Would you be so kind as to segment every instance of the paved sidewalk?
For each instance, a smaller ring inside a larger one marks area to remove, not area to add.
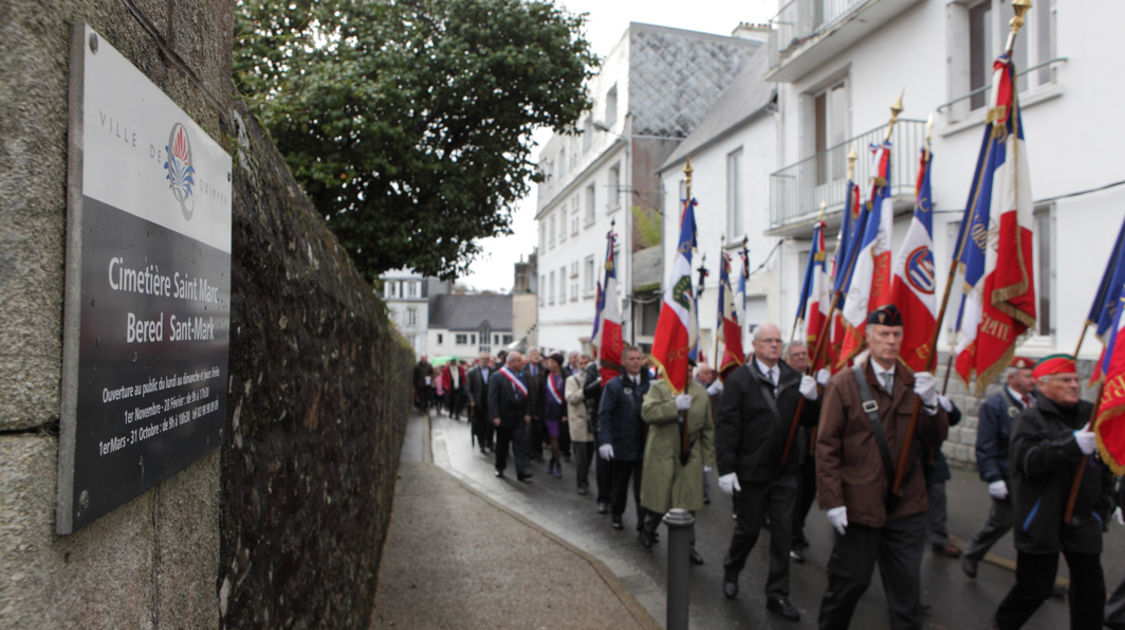
[[[414,456],[423,446],[416,443],[409,433],[400,467],[390,528],[382,556],[371,627],[420,628],[609,628],[657,628],[661,627],[603,563],[520,516],[513,514],[426,460]],[[409,421],[416,426],[425,422],[416,416]]]

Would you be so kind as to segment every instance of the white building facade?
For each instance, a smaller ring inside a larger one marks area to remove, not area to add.
[[[382,286],[382,296],[387,306],[391,320],[413,348],[416,358],[428,353],[429,297],[449,292],[448,284],[435,278],[423,276],[408,269],[400,269],[387,272],[381,276]]]
[[[450,356],[470,361],[484,351],[494,355],[513,342],[513,296],[492,294],[442,294],[431,297],[429,310],[430,316],[427,345],[431,358]]]
[[[658,274],[634,274],[635,253],[647,267],[660,260],[656,248],[646,256],[640,253],[660,246],[660,211],[665,203],[657,168],[689,133],[762,42],[744,37],[727,37],[632,22],[588,86],[594,107],[575,124],[575,135],[554,135],[539,153],[539,165],[546,179],[537,188],[538,264],[537,344],[549,350],[577,350],[591,333],[595,309],[596,284],[603,276],[607,234],[612,227],[617,236],[617,274],[625,342],[651,343],[643,322],[646,302],[654,326],[653,296],[658,294]],[[635,216],[641,216],[642,225],[636,225]],[[755,31],[743,29],[751,38]]]

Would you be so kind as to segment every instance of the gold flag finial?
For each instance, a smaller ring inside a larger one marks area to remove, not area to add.
[[[827,206],[827,202],[822,200],[820,205],[819,212],[817,220],[818,222],[823,221],[826,213]]]
[[[1010,27],[1010,31],[1005,49],[1010,58],[1012,52],[1016,36],[1019,30],[1025,25],[1026,21],[1024,16],[1032,7],[1031,0],[1012,0],[1012,4],[1015,15],[1009,21]]]
[[[685,177],[685,195],[690,202],[691,196],[691,189],[693,168],[691,167],[690,154],[685,157],[685,165],[683,169]]]
[[[904,111],[903,104],[903,99],[905,88],[902,88],[896,101],[891,106],[891,115],[886,134],[885,141],[890,141],[890,140],[894,126],[900,114]]]
[[[854,176],[855,164],[858,157],[856,150],[855,143],[853,143],[850,151],[847,156],[848,164],[848,180],[854,180]]]

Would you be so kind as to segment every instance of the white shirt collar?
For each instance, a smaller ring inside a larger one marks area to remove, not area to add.
[[[895,367],[894,363],[889,369],[882,368],[874,359],[869,359],[869,362],[873,370],[874,374],[880,383],[883,383],[883,374],[890,374],[893,380],[895,373]]]
[[[1009,386],[1006,386],[1006,389],[1010,397],[1011,397],[1025,407],[1027,406],[1023,404],[1024,397],[1014,390]]]
[[[757,367],[760,372],[768,377],[770,374],[770,370],[771,368],[759,360],[757,356],[755,356],[755,362]],[[777,368],[780,366],[776,364],[772,367]],[[778,373],[779,376],[779,370]]]

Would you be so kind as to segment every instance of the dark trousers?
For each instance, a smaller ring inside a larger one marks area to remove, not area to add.
[[[1013,522],[1011,499],[1000,501],[993,499],[987,519],[966,546],[963,555],[980,561],[991,547],[1011,529]]]
[[[526,431],[526,423],[517,421],[513,427],[500,426],[496,430],[495,461],[496,470],[503,472],[506,468],[509,445],[512,451],[516,469],[518,475],[524,475],[528,473],[528,459],[523,445]]]
[[[890,626],[893,630],[918,629],[922,626],[920,604],[920,568],[925,542],[925,512],[913,515],[889,520],[880,528],[849,524],[844,535],[835,534],[834,546],[827,566],[828,584],[821,603],[819,614],[819,628],[826,630],[848,627],[857,603],[869,585],[875,563],[877,561],[889,610]]]
[[[748,556],[756,543],[768,512],[770,523],[770,558],[769,573],[765,589],[767,596],[789,597],[789,552],[791,547],[792,519],[797,493],[797,478],[795,474],[788,474],[765,484],[744,484],[736,498],[737,519],[730,545],[723,562],[726,579],[734,581],[745,565]]]
[[[947,499],[944,481],[929,483],[927,490],[928,494],[927,499],[927,529],[928,539],[931,544],[945,546],[953,545],[948,536],[947,523]]]
[[[805,462],[799,465],[797,475],[798,485],[796,505],[792,520],[792,548],[797,549],[803,549],[808,547],[808,541],[804,533],[804,527],[807,516],[816,497],[816,481],[815,464],[812,457],[808,457]]]
[[[450,416],[453,418],[459,418],[462,413],[464,393],[462,389],[454,389],[447,393]]]
[[[597,503],[609,503],[612,492],[612,462],[603,458],[597,453],[595,444],[595,461],[596,499]]]
[[[1058,553],[1034,554],[1017,551],[1016,582],[998,607],[995,617],[996,627],[1002,630],[1013,630],[1022,626],[1051,594],[1058,566]],[[1098,554],[1082,554],[1063,551],[1070,571],[1069,606],[1071,629],[1101,629],[1106,598],[1104,575]]]
[[[1107,601],[1105,607],[1105,612],[1104,625],[1112,630],[1125,630],[1125,579],[1123,579],[1114,590]]]
[[[569,432],[569,428],[567,424],[560,424],[560,432],[558,440],[559,448],[560,453],[565,457],[571,457],[572,453],[572,443]]]
[[[611,461],[611,476],[612,486],[610,498],[610,510],[613,517],[620,518],[625,510],[630,480],[632,478],[632,486],[637,518],[636,525],[638,530],[642,529],[644,521],[643,517],[644,511],[640,504],[640,491],[642,471],[642,461],[621,461],[616,459]]]
[[[538,461],[543,461],[543,442],[547,437],[546,427],[542,418],[536,416],[532,416],[526,432],[527,437],[526,446],[526,452],[530,458],[535,459]]]
[[[487,409],[487,405],[474,405],[472,408],[472,428],[477,441],[477,445],[481,450],[494,445],[494,434],[496,429],[488,416]]]
[[[588,475],[592,459],[595,455],[594,446],[594,442],[590,441],[572,441],[574,453],[576,472],[576,482],[578,488],[589,488]]]

